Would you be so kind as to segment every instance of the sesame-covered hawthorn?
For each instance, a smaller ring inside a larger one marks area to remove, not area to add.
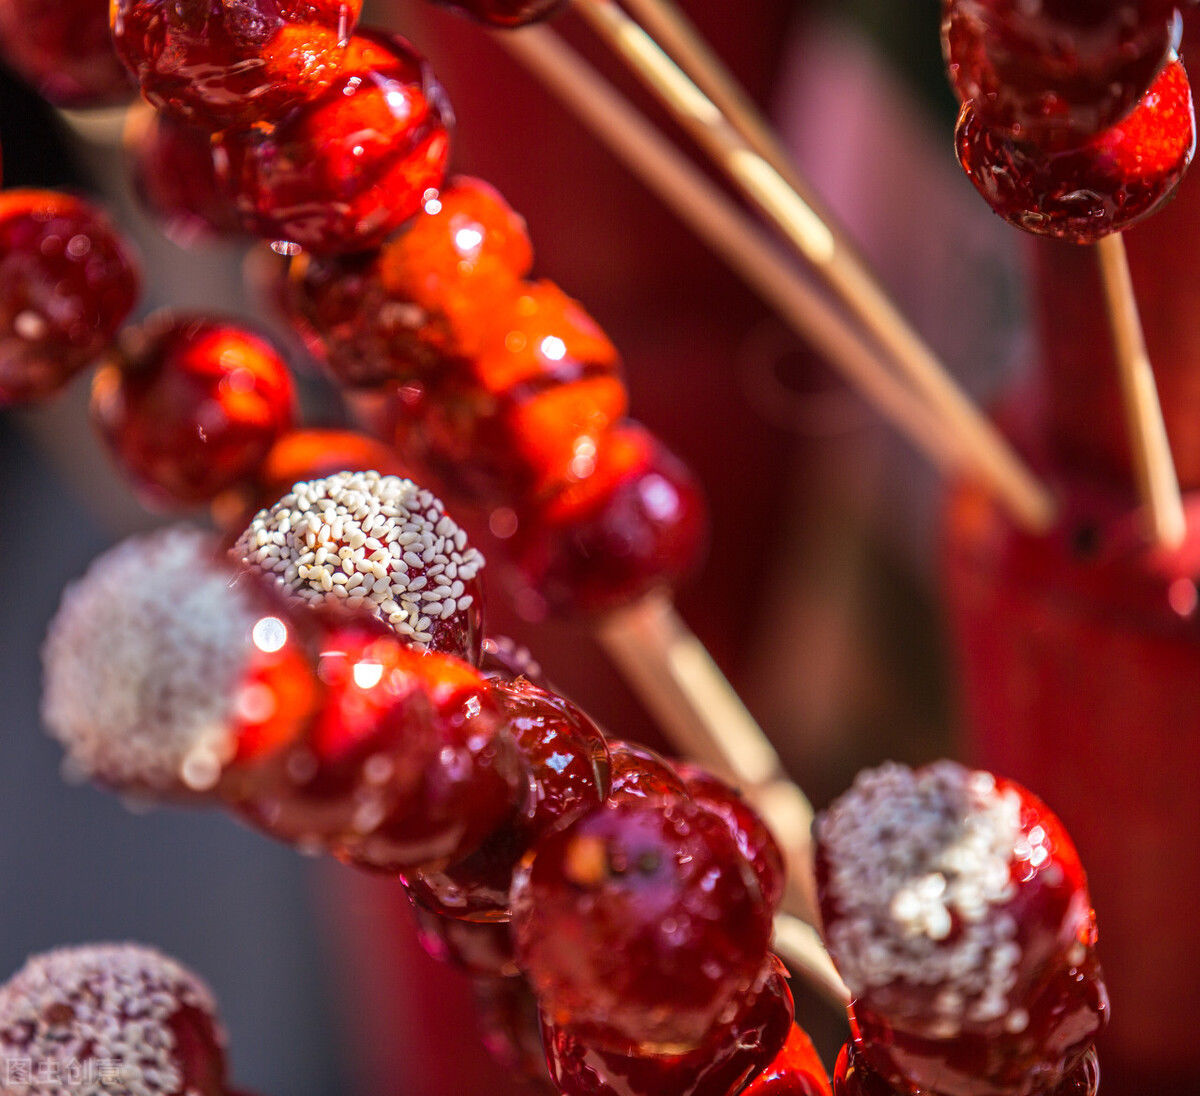
[[[568,1028],[591,1046],[626,1052],[678,1054],[700,1046],[733,1001],[755,984],[766,958],[772,923],[755,876],[722,819],[685,799],[627,799],[605,805],[544,836],[514,882],[511,902],[518,961],[537,994],[548,1024]]]
[[[523,221],[489,185],[477,179],[458,177],[423,199],[420,211],[377,250],[346,255],[299,255],[290,264],[283,298],[290,318],[334,377],[347,388],[372,387],[387,381],[403,382],[428,376],[447,361],[478,353],[494,328],[491,303],[516,296],[519,283],[532,266],[532,250]]]
[[[736,998],[695,1048],[677,1053],[652,1054],[633,1050],[624,1052],[599,1046],[568,1026],[554,1025],[543,1016],[543,1040],[552,1077],[564,1096],[722,1096],[740,1092],[746,1083],[768,1065],[784,1045],[794,1018],[792,998],[777,958],[768,957],[753,985]]]
[[[214,161],[247,231],[265,239],[297,245],[318,254],[364,251],[378,246],[419,209],[426,192],[441,185],[449,150],[450,108],[426,61],[401,38],[374,31],[353,36],[340,72],[321,96],[280,117],[268,132],[225,132],[214,137]]]
[[[100,944],[60,949],[32,957],[0,990],[0,1075],[5,1077],[4,1091],[49,1096],[77,1096],[84,1092],[120,1092],[129,1096],[226,1096],[225,1039],[211,991],[193,973],[155,950],[132,944]]]
[[[479,575],[485,561],[434,495],[409,480],[370,472],[340,472],[323,479],[299,482],[286,495],[256,516],[238,540],[233,552],[242,562],[273,579],[288,595],[314,604],[329,598],[374,613],[401,637],[418,648],[447,652],[477,663],[480,653],[482,608]]]
[[[1030,4],[1015,0],[945,0],[942,33],[950,79],[961,101],[972,101],[982,123],[1011,137],[1049,147],[1076,145],[1122,120],[1141,99],[1180,41],[1180,19],[1171,0],[1051,0]]]
[[[528,792],[511,817],[465,859],[441,868],[418,870],[405,878],[415,902],[446,916],[475,920],[509,920],[509,892],[517,864],[550,828],[561,825],[604,802],[609,788],[609,755],[603,736],[590,719],[571,702],[528,681],[494,682],[492,693],[520,755],[529,783]]]
[[[281,603],[259,584],[239,580],[211,537],[194,530],[175,528],[128,540],[100,556],[82,578],[67,588],[43,648],[44,681],[42,711],[49,732],[64,745],[67,770],[117,789],[161,798],[211,794],[243,741],[273,742],[298,735],[311,715],[319,690],[302,637]]]
[[[0,407],[54,394],[107,348],[139,296],[141,278],[127,246],[104,214],[80,198],[50,191],[18,189],[0,193]]]
[[[223,491],[251,477],[276,440],[291,427],[294,399],[291,377],[284,361],[264,338],[234,321],[206,315],[163,315],[128,335],[121,349],[94,375],[91,407],[93,420],[119,465],[151,504],[183,506],[209,502]]]
[[[817,877],[826,944],[855,1000],[852,1006],[862,1058],[890,1084],[932,1089],[942,1096],[1043,1096],[1078,1067],[1107,1016],[1107,998],[1095,954],[1096,928],[1083,872],[1073,845],[1056,817],[1020,786],[946,761],[915,771],[893,764],[860,775],[854,786],[817,823]]]
[[[274,122],[293,108],[319,94],[337,77],[347,55],[347,42],[361,10],[361,0],[241,0],[237,3],[181,3],[176,0],[111,0],[112,39],[121,58],[136,77],[148,101],[190,123],[214,131]]]
[[[955,136],[960,163],[976,188],[998,215],[1029,232],[1087,244],[1128,227],[1158,208],[1174,190],[1189,165],[1195,148],[1195,126],[1191,88],[1181,62],[1172,59],[1128,116],[1076,144],[1058,149],[1043,147],[987,127],[973,102],[964,103]]]

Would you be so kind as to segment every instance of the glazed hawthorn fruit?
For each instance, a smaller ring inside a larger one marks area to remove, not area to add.
[[[286,290],[288,314],[335,379],[348,387],[372,387],[388,381],[406,381],[430,376],[451,359],[478,354],[494,327],[492,312],[518,296],[520,281],[530,270],[533,255],[524,222],[490,186],[477,179],[459,177],[423,199],[419,212],[376,252],[339,256],[300,255],[292,263]]]
[[[317,674],[324,688],[320,704],[305,736],[240,759],[240,781],[229,781],[231,801],[248,822],[278,838],[305,847],[325,850],[360,867],[391,873],[466,855],[512,810],[521,777],[518,761],[485,682],[473,668],[450,656],[414,651],[370,614],[323,605],[309,613],[316,629]]]
[[[286,363],[264,338],[235,321],[210,315],[161,315],[133,333],[93,378],[91,408],[93,422],[119,465],[149,502],[164,506],[184,506],[209,502],[223,491],[251,477],[278,438],[291,427],[295,395]]]
[[[17,189],[0,193],[0,407],[53,394],[104,351],[137,301],[141,279],[131,252],[106,216],[82,199],[50,191]]]
[[[542,1043],[540,1019],[536,999],[523,977],[477,977],[473,984],[476,1009],[482,1043],[495,1062],[516,1076],[538,1084],[538,1091],[548,1090],[549,1084],[545,1052]]]
[[[1131,0],[1085,2],[1053,0],[1029,6],[1016,0],[945,0],[943,20],[943,46],[951,81],[961,101],[971,101],[983,125],[1042,148],[1076,145],[1118,122],[1134,108],[1179,45],[1181,22],[1172,5]]]
[[[565,0],[432,0],[435,4],[467,16],[487,26],[502,28],[513,28],[548,19],[566,7]]]
[[[418,939],[426,953],[439,961],[449,963],[477,977],[510,979],[519,973],[514,953],[509,923],[505,921],[469,921],[434,913],[415,901],[412,906],[418,929]]]
[[[672,797],[687,798],[688,792],[683,780],[675,768],[656,752],[642,745],[621,740],[609,740],[609,750],[611,773],[610,799],[614,801],[660,797]]]
[[[518,580],[528,603],[558,613],[602,613],[677,583],[694,568],[707,540],[707,510],[701,490],[688,468],[642,427],[627,422],[599,437],[594,455],[585,461],[581,453],[575,481],[522,520],[511,544]]]
[[[777,910],[782,899],[786,882],[783,856],[778,844],[762,819],[737,790],[698,766],[679,762],[675,767],[684,783],[688,796],[699,805],[720,817],[728,827],[744,857],[754,870],[767,906],[773,911]]]
[[[362,0],[242,0],[238,3],[180,3],[175,0],[111,0],[112,39],[117,52],[137,80],[148,102],[188,123],[213,131],[278,122],[287,112],[319,94],[339,75]]]
[[[549,1024],[569,1027],[592,1045],[625,1052],[680,1053],[697,1048],[734,998],[751,986],[763,967],[771,932],[771,919],[752,871],[723,822],[697,805],[678,799],[617,800],[543,836],[529,865],[523,865],[512,886],[513,920],[518,960],[536,993]]]
[[[155,111],[144,105],[130,112],[125,131],[125,149],[130,165],[135,191],[142,205],[160,221],[167,236],[179,246],[187,248],[210,239],[241,236],[240,219],[217,180],[212,157],[211,134],[164,113]]]
[[[1191,88],[1181,63],[1175,59],[1165,68],[1129,116],[1078,145],[1052,150],[1019,140],[987,127],[970,101],[963,105],[955,135],[959,162],[978,191],[1000,217],[1030,232],[1085,245],[1124,229],[1155,210],[1170,196],[1189,165],[1196,142]]]
[[[494,682],[493,692],[522,761],[529,783],[528,795],[515,812],[466,859],[440,869],[419,871],[405,878],[414,901],[445,916],[477,920],[509,920],[509,897],[515,867],[549,829],[566,823],[604,802],[609,790],[609,756],[603,735],[591,720],[571,702],[528,681]]]
[[[746,1083],[768,1065],[784,1045],[793,1021],[793,1002],[778,960],[769,956],[753,986],[737,996],[720,1020],[709,1029],[696,1049],[674,1054],[653,1054],[615,1051],[591,1044],[586,1035],[543,1019],[543,1040],[552,1078],[564,1096],[723,1096],[741,1092]]]
[[[274,581],[288,596],[314,605],[329,601],[373,613],[411,647],[453,654],[472,663],[478,662],[482,637],[482,606],[480,574],[485,561],[434,495],[411,480],[370,471],[339,472],[322,479],[298,482],[280,499],[256,515],[232,549],[237,558]]]
[[[352,38],[341,70],[324,94],[286,115],[268,132],[225,132],[214,137],[214,157],[218,172],[248,232],[270,241],[279,241],[321,254],[360,251],[375,248],[419,209],[426,193],[441,184],[449,149],[449,106],[426,61],[402,39],[377,32],[365,32]]]
[[[797,1024],[793,1024],[784,1045],[771,1061],[743,1091],[743,1096],[831,1096],[830,1080],[808,1034]]]
[[[153,949],[131,944],[99,944],[60,949],[32,957],[0,990],[0,1058],[5,1064],[8,1091],[78,1092],[111,1088],[151,1096],[173,1096],[185,1092],[205,1096],[224,1096],[226,1090],[225,1038],[210,989],[190,971]]]
[[[909,1084],[894,1086],[872,1069],[852,1039],[844,1045],[838,1056],[833,1081],[833,1096],[927,1096],[938,1096],[929,1089],[914,1090]],[[1091,1048],[1069,1075],[1050,1088],[1037,1090],[1039,1096],[1098,1096],[1100,1074],[1096,1052]],[[746,1096],[759,1096],[753,1086],[747,1090]]]
[[[127,102],[135,94],[133,82],[114,50],[110,32],[107,0],[3,0],[0,4],[0,54],[44,99],[61,108],[94,108]]]
[[[826,944],[854,999],[852,1008],[865,1060],[890,1083],[933,1088],[942,1096],[1038,1096],[1075,1070],[1107,1016],[1107,998],[1095,954],[1096,928],[1083,872],[1073,845],[1055,816],[1029,792],[1015,784],[947,761],[914,771],[892,764],[860,775],[853,786],[817,823],[817,883]]]
[[[602,435],[625,415],[629,398],[619,375],[619,358],[611,343],[583,308],[550,282],[523,286],[478,314],[487,333],[476,353],[444,364],[441,370],[430,375],[424,399],[411,401],[395,416],[397,448],[456,494],[479,504],[506,504],[527,508],[593,472]]]

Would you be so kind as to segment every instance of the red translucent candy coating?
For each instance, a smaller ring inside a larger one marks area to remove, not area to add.
[[[470,359],[446,363],[419,401],[407,393],[394,421],[396,446],[454,493],[481,505],[504,504],[527,508],[592,474],[605,433],[626,414],[628,401],[615,348],[583,308],[551,283],[537,283],[478,313],[488,330],[482,350]]]
[[[406,879],[415,901],[446,916],[477,920],[509,920],[510,887],[516,866],[548,830],[600,805],[608,795],[610,775],[609,754],[602,734],[592,721],[569,701],[524,679],[493,683],[494,695],[517,747],[529,782],[529,794],[517,811],[465,859],[438,870],[419,871]]]
[[[833,1080],[833,1096],[944,1096],[940,1091],[924,1088],[917,1088],[907,1083],[892,1084],[872,1069],[862,1053],[861,1048],[852,1041],[845,1044],[839,1054]],[[1050,1087],[1035,1089],[1036,1096],[1098,1096],[1100,1073],[1095,1049],[1090,1049],[1069,1075]],[[756,1092],[753,1087],[747,1091],[747,1096]]]
[[[432,0],[437,6],[445,7],[492,27],[509,28],[523,26],[552,17],[566,6],[566,0]]]
[[[513,920],[518,959],[538,996],[548,1022],[586,1033],[590,1044],[625,1051],[678,1053],[698,1047],[732,1001],[754,983],[765,960],[772,921],[753,872],[722,820],[687,800],[618,800],[542,837],[531,864],[522,868],[512,886]]]
[[[793,1024],[782,1049],[743,1092],[743,1096],[831,1096],[830,1082],[825,1069],[807,1033],[797,1024]]]
[[[371,469],[386,475],[406,476],[408,470],[391,448],[371,437],[349,430],[315,428],[292,430],[280,436],[255,471],[253,479],[225,498],[219,500],[214,508],[219,525],[233,534],[240,534],[259,510],[270,507],[288,493],[296,483],[325,478],[339,472],[354,469]]]
[[[346,54],[347,42],[361,10],[361,0],[239,0],[237,4],[170,0],[111,0],[112,35],[118,54],[135,76],[146,98],[155,106],[193,124],[214,131],[278,122],[287,112],[320,93],[337,76]]]
[[[289,315],[337,381],[351,387],[371,387],[390,380],[407,381],[433,373],[448,358],[478,353],[494,326],[493,308],[517,296],[519,283],[532,265],[532,252],[524,222],[486,182],[460,177],[422,200],[420,211],[375,253],[340,256],[301,256],[292,263],[287,291]]]
[[[688,791],[682,778],[673,766],[656,752],[641,745],[620,740],[610,740],[611,782],[610,799],[614,801],[660,797],[688,798]]]
[[[1131,0],[1052,0],[1032,6],[1017,0],[945,0],[942,34],[951,81],[961,101],[970,101],[984,125],[1043,148],[1075,145],[1120,121],[1136,106],[1179,44],[1181,22],[1172,5]]]
[[[142,105],[139,109],[131,111],[126,127],[125,144],[136,192],[141,203],[162,222],[165,233],[179,246],[189,247],[213,237],[241,236],[241,225],[235,209],[217,180],[212,157],[211,136],[208,132]]]
[[[577,469],[579,479],[522,521],[511,546],[520,581],[531,596],[524,600],[555,612],[597,613],[627,605],[655,590],[673,585],[695,568],[707,540],[707,511],[701,489],[684,464],[641,427],[629,423],[600,436],[593,460]]]
[[[324,609],[296,611],[313,627],[321,701],[303,737],[259,749],[241,749],[236,779],[230,778],[228,796],[248,822],[283,840],[325,850],[364,867],[391,872],[467,853],[512,809],[520,774],[511,744],[500,732],[499,716],[488,695],[487,683],[469,666],[449,656],[412,651],[374,617]]]
[[[94,375],[91,404],[93,421],[121,467],[148,501],[156,505],[181,506],[209,502],[223,491],[253,476],[277,439],[291,427],[295,394],[287,366],[267,341],[233,321],[201,315],[167,316],[154,320],[130,338],[123,350]]]
[[[549,1088],[549,1080],[536,998],[522,977],[478,978],[474,982],[475,1000],[482,1042],[493,1059],[511,1073]]]
[[[1035,1096],[1073,1069],[1106,1022],[1108,999],[1095,954],[1096,923],[1077,851],[1056,816],[1021,786],[941,763],[899,780],[908,771],[896,765],[867,774],[817,822],[816,872],[825,943],[855,996],[853,1013],[863,1037],[863,1052],[884,1077],[934,1087],[945,1096]],[[924,798],[938,772],[964,792]],[[886,862],[861,846],[880,842]],[[944,888],[930,901],[927,886],[940,880]],[[942,811],[956,812],[953,825],[936,819]],[[958,864],[957,878],[946,875],[949,862]],[[921,956],[918,975],[904,973]]]
[[[772,911],[777,909],[782,899],[786,881],[782,852],[766,824],[737,790],[698,766],[678,763],[675,768],[683,779],[688,795],[696,802],[722,819],[733,835],[743,855],[755,871],[765,902]]]
[[[1027,231],[1084,245],[1122,230],[1155,210],[1174,190],[1190,162],[1196,144],[1191,88],[1182,65],[1175,59],[1163,71],[1129,116],[1078,145],[1054,151],[1027,144],[985,127],[972,102],[964,103],[955,136],[959,161],[976,188],[999,216]]]
[[[521,677],[545,689],[549,689],[541,667],[528,649],[507,636],[491,635],[484,640],[479,667],[484,676],[495,682],[511,682]]]
[[[543,1040],[553,1080],[565,1096],[713,1096],[726,1096],[743,1091],[743,1086],[770,1063],[784,1045],[793,1021],[793,1001],[777,960],[770,957],[754,987],[741,994],[724,1016],[707,1031],[698,1047],[686,1053],[670,1055],[622,1053],[589,1044],[588,1036],[543,1020]]]
[[[270,132],[226,132],[213,138],[217,169],[248,231],[267,240],[286,241],[318,254],[362,251],[377,247],[419,209],[426,192],[440,186],[449,152],[449,106],[427,63],[403,39],[371,31],[352,38],[342,70],[324,94],[285,116]]]
[[[0,193],[0,407],[52,394],[105,350],[135,304],[140,290],[140,279],[134,259],[107,217],[88,203],[71,196],[40,190],[12,190]]]
[[[107,0],[4,0],[0,5],[0,54],[39,94],[58,107],[85,108],[123,103],[134,96],[134,85],[112,46]]]
[[[433,912],[414,901],[413,908],[418,925],[418,938],[426,953],[437,960],[449,963],[475,976],[510,978],[518,974],[509,924],[501,921],[468,921],[449,917]]]

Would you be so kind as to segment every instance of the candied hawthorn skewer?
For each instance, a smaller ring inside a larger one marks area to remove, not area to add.
[[[1080,1068],[1107,1016],[1107,996],[1095,953],[1095,919],[1078,855],[1059,820],[1021,786],[947,761],[914,771],[893,763],[859,775],[854,785],[817,823],[817,876],[826,944],[853,995],[854,1055],[900,1092],[926,1088],[940,1096],[1050,1096]]]
[[[67,1096],[84,1091],[120,1091],[141,1096],[175,1096],[181,1092],[203,1096],[233,1096],[226,1083],[225,1036],[211,991],[194,973],[154,949],[134,944],[95,944],[54,950],[33,957],[0,988],[0,1059],[9,1091],[35,1091],[46,1096]]]
[[[944,43],[953,83],[964,100],[955,137],[960,163],[977,190],[1001,217],[1031,232],[1096,245],[1140,488],[1152,538],[1167,549],[1182,543],[1186,529],[1179,486],[1144,339],[1120,231],[1157,209],[1173,192],[1191,160],[1196,143],[1192,92],[1182,65],[1172,52],[1162,69],[1138,67],[1137,57],[1155,59],[1156,47],[1133,47],[1124,39],[1161,26],[1171,6],[1156,3],[1052,8],[1033,14],[997,0],[945,0]],[[1133,58],[1134,69],[1113,77],[1103,88],[1076,83],[1083,52],[1095,48],[1110,61]],[[1001,72],[1016,82],[1007,94],[998,82]],[[1078,33],[1081,25],[1095,31],[1096,40]],[[1040,89],[1031,102],[1020,102],[1033,88]],[[1041,114],[1031,126],[1024,110]],[[1077,95],[1096,110],[1081,110]],[[1177,38],[1178,15],[1169,19]]]

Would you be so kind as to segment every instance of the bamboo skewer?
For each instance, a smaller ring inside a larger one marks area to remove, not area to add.
[[[1187,530],[1181,495],[1133,288],[1124,241],[1120,232],[1105,237],[1096,244],[1109,322],[1112,332],[1138,486],[1145,508],[1149,531],[1157,545],[1176,549],[1184,540]]]
[[[575,9],[660,99],[710,157],[780,230],[792,247],[820,272],[827,285],[880,345],[914,389],[938,414],[945,428],[969,456],[973,466],[1022,524],[1034,530],[1045,530],[1053,519],[1053,498],[955,382],[850,249],[839,245],[834,233],[767,160],[749,145],[711,100],[678,67],[634,20],[611,0],[576,0]]]
[[[774,950],[789,966],[840,1011],[851,1002],[852,996],[837,972],[815,929],[806,923],[786,914],[777,914],[774,921]]]

